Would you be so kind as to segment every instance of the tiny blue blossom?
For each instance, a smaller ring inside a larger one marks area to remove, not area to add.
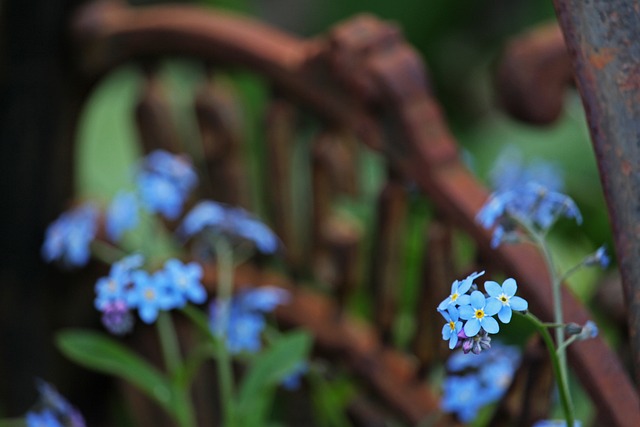
[[[491,245],[494,249],[503,241],[514,241],[513,234],[514,226],[511,219],[515,219],[537,230],[546,231],[561,217],[574,218],[579,225],[582,221],[582,216],[574,201],[569,197],[559,192],[551,191],[545,187],[535,182],[530,182],[518,188],[496,192],[492,194],[476,216],[476,221],[486,229],[494,228]]]
[[[137,308],[141,319],[148,324],[153,323],[156,319],[160,310],[169,310],[176,307],[178,302],[176,295],[169,290],[169,286],[166,275],[161,271],[155,273],[151,275],[145,271],[137,270],[132,273],[133,286],[126,295],[126,302],[130,308]]]
[[[168,219],[173,219],[177,218],[181,211],[185,198],[181,190],[169,179],[161,175],[144,172],[139,174],[136,180],[137,187],[144,207],[151,213],[159,213]]]
[[[190,159],[184,155],[176,155],[164,150],[154,150],[145,157],[144,166],[149,170],[157,174],[162,175],[170,179],[178,187],[184,192],[190,192],[197,184],[198,180],[197,175],[194,170]]]
[[[600,265],[601,269],[606,269],[610,263],[610,259],[604,246],[600,246],[596,251],[596,252],[586,257],[583,263],[586,266]]]
[[[473,291],[470,297],[470,305],[466,305],[459,307],[459,317],[467,321],[464,326],[464,331],[467,337],[475,337],[482,327],[487,333],[497,333],[499,330],[499,326],[496,320],[491,317],[499,312],[502,305],[496,299],[486,298],[480,291]]]
[[[111,267],[109,276],[98,279],[95,287],[96,297],[94,304],[97,310],[103,311],[108,307],[118,301],[126,302],[128,290],[132,282],[131,273],[143,265],[145,259],[139,254],[135,254],[126,257],[115,263]]]
[[[476,355],[470,355],[459,351],[453,352],[446,365],[449,374],[443,384],[444,388],[441,404],[443,410],[456,414],[461,421],[466,422],[472,421],[482,407],[497,401],[502,397],[510,385],[520,360],[520,353],[517,347],[502,345],[498,342],[490,352],[483,352]]]
[[[593,321],[589,320],[583,326],[581,331],[577,335],[577,339],[580,340],[592,339],[598,336],[599,330],[596,324]]]
[[[297,365],[293,372],[292,372],[282,380],[281,384],[284,389],[291,391],[296,390],[300,387],[301,383],[301,379],[303,375],[307,372],[309,368],[307,363],[301,360]]]
[[[506,324],[510,322],[512,315],[512,310],[520,311],[524,311],[528,309],[528,302],[522,298],[515,295],[517,288],[516,282],[512,277],[503,282],[502,286],[493,281],[485,281],[485,289],[491,298],[494,298],[501,303],[501,308],[497,315],[500,321]]]
[[[225,331],[221,317],[225,314],[216,300],[210,304],[209,316],[211,329],[216,336],[224,338],[226,346],[231,354],[237,354],[243,352],[258,352],[261,347],[261,334],[265,326],[264,312],[272,311],[277,305],[288,301],[288,293],[281,289],[270,287],[264,287],[240,292],[237,296],[231,299],[230,306],[227,311],[228,315],[227,330]]]
[[[439,311],[445,319],[447,323],[443,327],[442,332],[442,336],[444,340],[449,340],[449,349],[454,349],[458,342],[458,334],[462,328],[462,322],[458,320],[459,318],[458,310],[454,306],[449,306],[446,311]]]
[[[167,280],[175,294],[176,306],[181,307],[185,305],[188,300],[197,304],[203,303],[206,299],[206,292],[201,282],[203,271],[201,266],[194,262],[185,264],[176,259],[169,259],[164,266],[164,272],[167,276]]]
[[[174,219],[178,217],[189,194],[197,183],[197,176],[188,157],[175,155],[163,150],[156,150],[146,156],[143,160],[136,177],[136,182],[143,206],[150,212],[159,213],[168,219]]]
[[[58,420],[53,411],[47,409],[41,412],[37,412],[33,411],[27,413],[26,418],[26,423],[27,427],[64,427],[59,420]]]
[[[540,420],[535,423],[532,427],[565,427],[568,425],[567,424],[566,420]],[[582,423],[578,420],[574,420],[574,427],[582,427]]]
[[[518,189],[530,182],[534,182],[547,188],[553,191],[562,191],[564,186],[564,181],[562,171],[556,164],[539,159],[533,159],[529,165],[525,164],[523,155],[521,151],[516,149],[512,146],[506,146],[499,155],[492,168],[490,176],[492,186],[496,191],[501,192]]]
[[[90,256],[90,244],[95,237],[97,229],[98,210],[91,204],[85,204],[64,213],[47,228],[45,238],[41,252],[44,259],[46,262],[59,261],[64,265],[70,267],[81,267],[88,263]]]
[[[199,203],[186,215],[180,228],[180,232],[184,237],[188,238],[206,230],[210,230],[234,238],[239,238],[252,241],[262,253],[273,253],[279,248],[279,241],[275,234],[264,224],[241,208],[231,207],[212,201],[207,200]]]
[[[489,402],[485,401],[485,397],[482,393],[482,387],[478,377],[474,375],[470,376],[455,376],[447,377],[443,384],[443,396],[441,400],[441,408],[446,412],[455,413],[462,422],[470,422],[476,417],[480,408]]]
[[[40,398],[39,406],[43,410],[39,413],[32,412],[27,415],[27,425],[39,426],[85,427],[85,422],[81,413],[72,405],[50,384],[40,379],[37,383]]]
[[[105,224],[106,232],[109,238],[114,241],[119,241],[124,233],[136,227],[139,223],[138,202],[134,194],[130,192],[126,192],[122,191],[117,194],[110,203],[106,213]]]
[[[470,303],[470,297],[466,294],[471,288],[475,279],[483,275],[484,271],[480,272],[474,272],[462,281],[457,280],[452,283],[450,296],[441,302],[438,307],[438,311],[444,311],[450,306],[466,305]]]

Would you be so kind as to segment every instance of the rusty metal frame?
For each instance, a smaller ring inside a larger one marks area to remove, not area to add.
[[[552,302],[548,275],[541,254],[528,246],[503,246],[494,251],[490,247],[490,234],[474,223],[475,214],[487,198],[488,192],[460,161],[455,140],[447,126],[439,104],[430,94],[424,65],[418,54],[405,42],[396,28],[369,16],[363,16],[336,27],[325,37],[308,40],[300,40],[246,18],[181,6],[168,6],[140,9],[129,9],[118,2],[98,1],[80,10],[73,20],[73,38],[78,43],[80,68],[88,83],[87,87],[116,66],[128,60],[150,56],[175,55],[197,57],[212,64],[249,69],[266,78],[284,94],[310,109],[327,121],[352,130],[371,148],[381,152],[389,161],[391,167],[405,179],[415,182],[436,205],[441,215],[473,237],[482,253],[496,261],[506,273],[518,278],[523,295],[529,300],[531,308],[544,320],[552,319]],[[637,393],[616,356],[603,340],[599,338],[570,346],[569,353],[572,366],[597,407],[600,418],[610,426],[640,426],[640,403]],[[618,206],[616,197],[628,198],[632,193],[629,186],[604,173],[605,187],[613,210]],[[589,313],[566,288],[564,294],[566,319],[582,323],[589,318]],[[629,260],[637,252],[636,241],[621,246],[623,272],[639,268]],[[416,404],[427,414],[433,409],[431,397],[421,403],[417,400],[404,409],[408,419],[415,421]],[[637,225],[626,222],[614,222],[618,234],[637,229]],[[604,143],[595,146],[601,157],[616,154]],[[568,2],[557,1],[561,18]],[[637,113],[637,106],[624,104],[619,107]],[[624,83],[633,89],[635,80],[629,78]],[[637,164],[620,170],[634,172]],[[319,337],[323,334],[322,325],[317,325]],[[636,315],[639,292],[635,293]],[[582,86],[590,81],[584,76]]]
[[[624,287],[628,312],[628,323],[636,377],[640,380],[640,264],[638,257],[640,253],[640,45],[640,2],[628,0],[593,1],[588,4],[571,0],[555,0],[554,3],[575,72],[578,87],[585,109],[615,238],[616,252]]]

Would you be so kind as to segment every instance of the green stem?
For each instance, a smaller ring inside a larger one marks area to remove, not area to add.
[[[91,242],[90,247],[92,255],[97,259],[105,263],[110,265],[118,261],[129,254],[123,250],[104,241],[96,239]]]
[[[159,336],[166,367],[168,372],[173,372],[181,366],[181,357],[178,339],[175,330],[170,313],[165,311],[160,311],[157,322]]]
[[[5,419],[0,419],[0,427],[26,427],[27,423],[25,418],[9,418]]]
[[[214,247],[217,261],[218,275],[217,300],[217,313],[220,330],[223,331],[223,339],[226,339],[226,334],[228,330],[229,314],[230,303],[233,287],[233,276],[234,262],[232,249],[228,241],[224,238],[217,238],[214,242]],[[223,425],[227,427],[231,427],[235,426],[235,415],[233,406],[234,390],[232,364],[231,357],[224,341],[217,346],[217,363],[223,414]]]
[[[559,275],[552,255],[546,242],[544,233],[538,233],[534,227],[526,221],[518,221],[538,247],[542,250],[549,272],[551,283],[554,319],[554,324],[564,324],[561,289],[562,285],[562,279],[567,275]],[[557,355],[558,361],[558,369],[557,380],[568,387],[568,369],[566,355],[566,351],[564,328],[558,327],[554,331],[557,350],[553,350],[554,356]],[[565,398],[567,400],[568,410],[572,410],[573,406],[570,395],[567,388]],[[568,426],[573,426],[573,423],[569,423]],[[545,328],[545,333],[548,333]]]
[[[175,378],[175,374],[182,368],[182,359],[179,346],[179,343],[174,325],[169,312],[161,311],[157,320],[157,326],[162,352],[166,367],[172,378]],[[196,427],[194,412],[189,395],[189,384],[182,386],[175,381],[172,381],[172,405],[171,412],[175,414],[178,422],[181,427]]]
[[[573,408],[570,396],[568,384],[566,377],[562,375],[560,359],[550,334],[544,324],[537,317],[530,313],[524,314],[517,312],[515,312],[531,322],[537,329],[546,345],[552,364],[552,368],[558,384],[559,394],[561,403],[565,416],[567,426],[574,426],[574,419]]]

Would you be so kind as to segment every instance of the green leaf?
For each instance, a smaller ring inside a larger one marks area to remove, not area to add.
[[[63,354],[78,364],[96,371],[117,376],[129,382],[162,405],[168,412],[173,413],[172,394],[168,379],[161,373],[140,357],[116,341],[102,334],[93,331],[73,330],[68,330],[57,333],[56,344]]]
[[[239,413],[249,413],[251,405],[261,397],[273,392],[278,384],[288,375],[293,372],[301,361],[306,360],[312,343],[310,335],[303,331],[295,331],[282,336],[273,342],[271,346],[256,357],[251,364],[247,373],[242,382],[239,393],[238,403]]]

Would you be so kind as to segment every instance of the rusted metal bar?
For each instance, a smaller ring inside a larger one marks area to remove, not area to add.
[[[374,322],[384,343],[389,344],[393,343],[393,328],[397,313],[397,308],[400,289],[399,282],[401,278],[403,269],[404,241],[407,212],[408,207],[407,192],[404,185],[392,172],[389,179],[380,193],[377,204],[377,217],[373,237],[373,251],[370,266],[371,270],[370,281],[373,292],[374,306]]]
[[[562,111],[567,85],[573,81],[573,74],[570,58],[560,29],[557,23],[553,22],[536,27],[509,42],[502,55],[495,77],[495,83],[501,105],[513,116],[527,122],[537,124],[547,124],[556,120]]]
[[[553,0],[556,10],[571,57],[579,90],[584,104],[592,140],[613,228],[617,256],[626,298],[629,329],[636,376],[640,380],[640,263],[638,259],[640,247],[640,167],[640,4],[634,0],[596,0],[586,3],[576,0]]]
[[[145,64],[143,67],[145,77],[141,95],[135,110],[135,114],[139,137],[145,152],[149,152],[155,149],[163,149],[172,152],[180,152],[180,142],[176,127],[175,127],[168,99],[165,93],[162,82],[157,73],[157,69],[154,64]]]
[[[226,84],[222,81],[213,80],[200,87],[196,96],[194,108],[201,135],[202,148],[194,157],[203,157],[207,178],[207,182],[211,187],[212,197],[216,200],[233,205],[238,205],[249,208],[248,179],[241,161],[241,121],[237,97],[230,85]]]
[[[420,364],[420,375],[426,375],[434,362],[438,360],[442,360],[446,357],[444,351],[449,352],[445,341],[441,340],[440,332],[443,321],[442,317],[434,308],[435,304],[443,299],[447,294],[454,279],[454,265],[452,255],[452,231],[450,227],[440,222],[435,221],[430,224],[426,233],[426,248],[423,258],[423,270],[416,318],[416,331],[412,341],[412,349]]]
[[[267,202],[274,229],[286,248],[285,257],[290,268],[297,273],[301,272],[307,258],[304,253],[302,239],[296,239],[296,222],[294,216],[292,161],[292,153],[294,148],[296,112],[292,104],[284,99],[277,98],[272,100],[267,110],[265,121],[266,161],[266,170],[269,177],[269,183],[266,187],[268,198]]]

